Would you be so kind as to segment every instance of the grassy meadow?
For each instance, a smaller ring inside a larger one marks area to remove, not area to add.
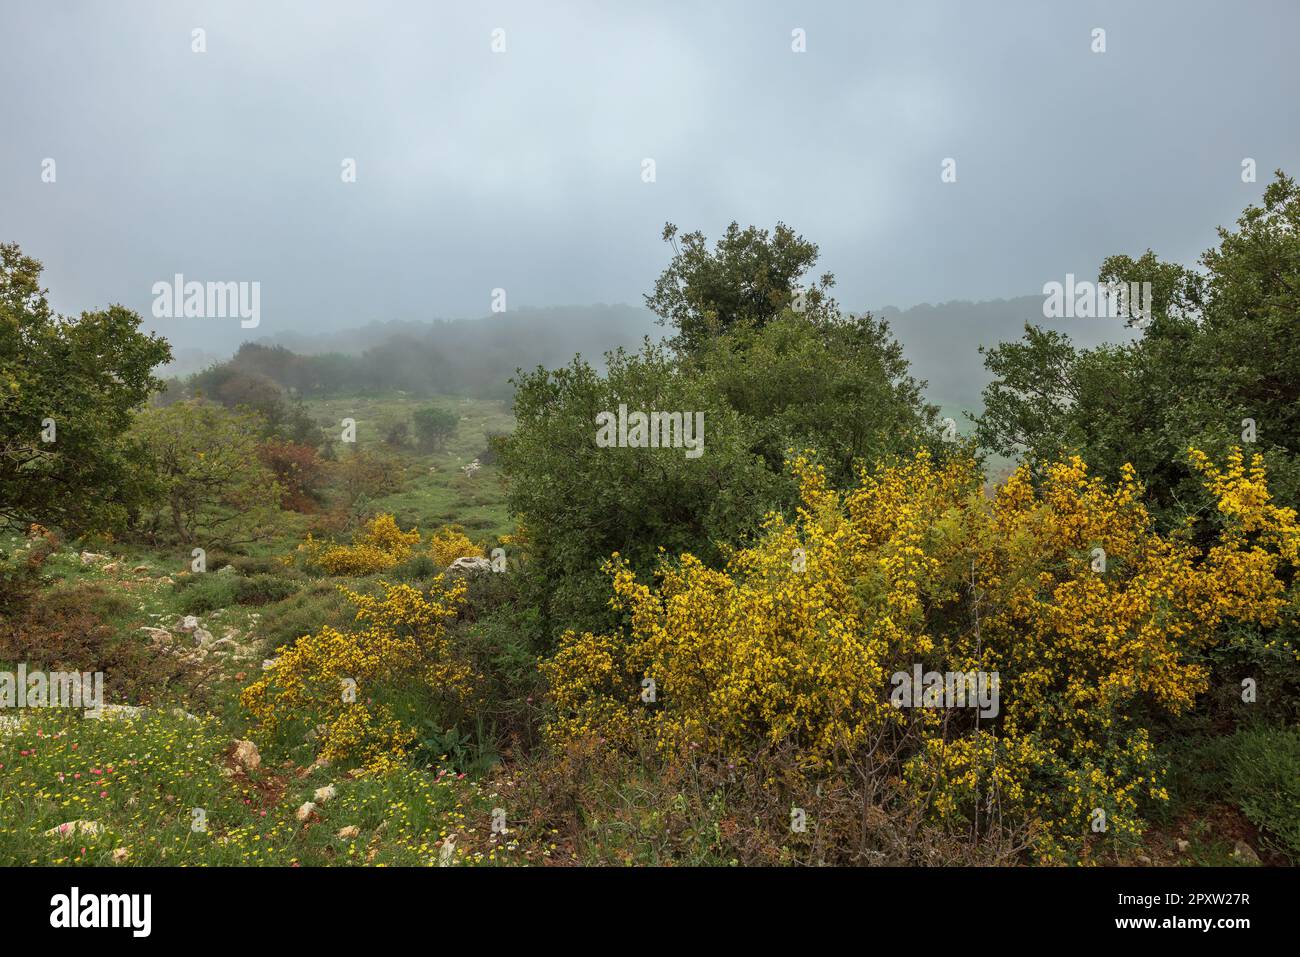
[[[345,628],[353,613],[337,586],[373,590],[377,577],[312,577],[284,566],[311,524],[311,516],[287,513],[277,536],[235,555],[212,553],[206,574],[191,573],[189,554],[103,540],[92,544],[100,558],[85,562],[75,547],[56,550],[44,561],[39,623],[48,670],[82,668],[91,660],[106,673],[106,700],[139,712],[113,710],[98,720],[66,709],[7,710],[0,726],[0,864],[334,865],[502,864],[548,860],[554,850],[543,832],[526,851],[509,833],[491,832],[495,784],[486,773],[471,779],[462,769],[464,752],[434,753],[441,740],[422,749],[421,760],[382,780],[352,779],[348,768],[321,767],[309,741],[275,741],[260,748],[258,767],[246,768],[232,758],[232,742],[249,738],[248,718],[238,693],[280,648],[328,621]],[[370,500],[364,508],[393,514],[403,528],[461,524],[475,542],[492,543],[508,529],[500,472],[489,464],[470,477],[460,470],[486,448],[485,434],[508,431],[512,418],[503,402],[455,397],[443,400],[460,418],[455,435],[438,452],[395,454],[390,463],[400,488]],[[312,401],[309,413],[325,428],[348,416],[356,419],[358,448],[380,448],[379,428],[409,412],[416,400],[398,395]],[[212,637],[211,647],[201,647],[175,627],[191,614]],[[0,670],[15,670],[24,640],[34,636],[7,635]],[[0,543],[8,553],[24,550],[23,536],[14,534]],[[333,786],[336,795],[313,802],[317,789]],[[317,806],[304,821],[294,816],[309,801]]]

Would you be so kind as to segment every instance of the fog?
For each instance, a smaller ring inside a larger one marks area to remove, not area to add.
[[[782,220],[818,244],[842,304],[855,310],[1031,296],[1068,273],[1092,277],[1105,255],[1154,248],[1162,257],[1191,262],[1284,165],[1294,171],[1300,143],[1295,104],[1300,7],[1289,2],[1121,4],[963,3],[560,4],[187,3],[169,2],[4,4],[0,32],[0,235],[44,262],[54,306],[68,314],[118,301],[138,311],[194,365],[250,339],[293,341],[382,322],[488,316],[497,289],[509,310],[639,302],[671,254],[659,237],[665,220],[716,237],[730,220],[770,227]],[[229,318],[154,318],[154,284],[180,274],[188,280],[259,283],[261,313],[255,329]],[[931,356],[952,338],[941,311],[901,326],[908,349]],[[1242,183],[1243,159],[1256,161],[1258,183]],[[941,182],[941,163],[955,159],[956,182]],[[1106,52],[1093,52],[1095,28],[1105,30]],[[1007,318],[1013,328],[1032,316],[1017,307]]]

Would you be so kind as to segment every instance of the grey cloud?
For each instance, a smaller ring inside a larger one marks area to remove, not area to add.
[[[179,272],[196,279],[262,282],[262,334],[307,333],[384,321],[485,314],[493,287],[507,288],[511,307],[639,300],[667,258],[658,233],[665,219],[715,235],[730,221],[771,225],[782,219],[818,243],[850,308],[1028,295],[1068,272],[1087,276],[1107,254],[1154,248],[1164,256],[1191,261],[1261,188],[1274,167],[1300,167],[1294,91],[1300,87],[1300,7],[1292,2],[1006,3],[516,4],[161,2],[4,4],[0,34],[0,236],[43,260],[56,306],[67,313],[119,301],[149,316],[151,284]],[[229,348],[245,337],[237,322],[148,320],[180,345]],[[1259,185],[1242,184],[1238,166],[1246,155],[1259,161]],[[958,160],[958,183],[939,183],[942,158]],[[339,182],[342,158],[357,158],[358,183]],[[1107,53],[1089,52],[1091,28],[1107,29]],[[190,53],[191,28],[206,28],[208,52]],[[40,182],[42,158],[58,161],[58,184]],[[507,30],[507,54],[489,52],[492,28]],[[790,30],[807,30],[808,53],[791,53]],[[656,159],[657,183],[640,182],[642,158]]]

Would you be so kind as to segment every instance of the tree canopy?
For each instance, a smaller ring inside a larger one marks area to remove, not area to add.
[[[644,296],[646,306],[676,331],[672,344],[688,356],[700,352],[712,338],[744,324],[759,328],[790,308],[816,315],[832,313],[835,308],[828,291],[834,284],[834,276],[827,272],[805,289],[800,287],[800,279],[812,270],[818,260],[818,247],[779,222],[772,233],[752,225],[743,229],[733,221],[711,251],[702,231],[683,234],[679,245],[677,225],[666,223],[662,237],[675,250],[670,264],[657,279],[652,293]]]
[[[43,522],[77,532],[113,530],[122,527],[142,504],[141,452],[128,433],[134,412],[162,385],[151,370],[172,357],[169,344],[162,338],[140,332],[140,315],[118,305],[68,318],[54,313],[40,284],[41,264],[13,243],[0,245],[0,521],[7,523]]]
[[[1190,446],[1221,456],[1231,446],[1246,443],[1264,455],[1277,497],[1294,503],[1300,496],[1300,264],[1300,188],[1279,170],[1259,206],[1248,206],[1233,229],[1219,228],[1219,244],[1202,255],[1199,270],[1161,261],[1149,250],[1138,258],[1118,254],[1107,259],[1100,270],[1100,280],[1152,283],[1152,314],[1131,342],[1080,351],[1062,333],[1027,327],[1023,339],[988,350],[985,362],[996,378],[984,392],[985,410],[976,425],[982,445],[1004,454],[1024,454],[1030,462],[1049,461],[1064,452],[1078,452],[1096,473],[1116,481],[1126,462],[1146,481],[1156,513],[1172,523],[1195,509],[1197,483],[1185,457]]]

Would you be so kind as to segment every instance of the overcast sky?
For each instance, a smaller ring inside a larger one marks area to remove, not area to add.
[[[119,301],[149,317],[153,283],[172,278],[261,282],[261,336],[385,320],[484,315],[498,286],[511,307],[639,301],[668,259],[659,235],[665,219],[714,237],[730,220],[769,226],[781,219],[821,246],[823,266],[837,274],[839,300],[851,309],[1029,294],[1068,272],[1093,277],[1103,256],[1153,247],[1163,256],[1190,262],[1259,194],[1276,166],[1300,172],[1300,2],[1105,2],[584,3],[158,2],[0,2],[0,235],[43,261],[55,308],[70,313]],[[148,320],[182,345],[200,340],[192,322]],[[1259,183],[1242,183],[1241,161],[1256,159]],[[941,183],[941,162],[956,159],[957,182]],[[343,159],[356,159],[357,182],[341,182]],[[192,53],[194,28],[206,30],[206,53]],[[806,31],[806,53],[792,52],[792,30]],[[1105,53],[1092,53],[1094,27],[1105,29]],[[491,51],[493,29],[504,29],[505,53]],[[42,182],[44,159],[55,159],[56,182]],[[654,159],[656,182],[642,182],[643,159]]]

